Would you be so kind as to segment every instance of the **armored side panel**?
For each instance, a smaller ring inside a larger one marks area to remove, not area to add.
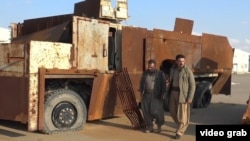
[[[19,121],[23,123],[27,123],[28,119],[28,94],[27,96],[28,90],[28,86],[29,79],[26,74],[28,73],[28,66],[27,62],[28,58],[27,54],[24,52],[27,52],[27,46],[23,44],[0,44],[0,86],[1,84],[0,91],[0,119]]]
[[[146,38],[145,57],[145,65],[147,60],[151,59],[155,59],[158,64],[163,64],[165,60],[175,60],[175,56],[180,53],[186,55],[186,63],[193,71],[196,77],[203,77],[202,79],[206,77],[210,77],[210,80],[213,84],[213,94],[225,94],[227,95],[231,93],[231,74],[232,68],[233,50],[228,41],[226,37],[217,35],[207,34],[203,33],[202,36],[191,35],[188,29],[180,29],[184,27],[193,28],[189,25],[193,25],[189,21],[178,19],[177,26],[175,26],[176,32],[169,31],[157,29],[153,29],[153,36]],[[189,24],[186,27],[185,24]]]
[[[73,20],[73,44],[76,52],[75,52],[74,56],[77,62],[73,65],[76,65],[78,69],[97,69],[103,72],[108,70],[108,40],[109,28],[109,24],[104,22],[101,24],[98,20],[81,17],[74,17]]]
[[[19,121],[24,123],[28,123],[28,130],[33,131],[37,130],[38,122],[38,116],[39,111],[38,106],[39,102],[43,102],[38,100],[39,92],[39,87],[38,68],[49,68],[68,69],[72,67],[70,63],[70,52],[72,45],[68,44],[48,42],[31,41],[30,43],[25,45],[21,44],[19,45],[15,44],[1,45],[0,48],[1,57],[0,68],[1,68],[0,75],[0,82],[2,86],[0,89],[0,100],[1,98],[0,107],[0,119],[4,119],[8,120]]]

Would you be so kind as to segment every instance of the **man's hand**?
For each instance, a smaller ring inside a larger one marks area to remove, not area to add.
[[[193,103],[192,102],[192,99],[188,99],[187,102],[189,104]]]

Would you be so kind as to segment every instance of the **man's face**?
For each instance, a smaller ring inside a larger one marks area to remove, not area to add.
[[[149,64],[148,65],[148,70],[150,71],[154,71],[155,69],[155,64],[153,63]]]
[[[185,58],[180,58],[176,60],[176,61],[178,68],[180,68],[184,67],[185,63]]]

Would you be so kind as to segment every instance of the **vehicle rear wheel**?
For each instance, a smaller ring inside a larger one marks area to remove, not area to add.
[[[209,82],[207,81],[203,81],[197,84],[195,93],[192,105],[193,108],[205,108],[209,106],[211,102],[212,96],[212,91],[211,87],[213,85]]]
[[[54,133],[70,131],[74,131],[82,129],[85,123],[86,123],[87,113],[86,105],[82,99],[78,94],[71,90],[62,89],[58,89],[46,95],[45,100],[45,106],[44,129],[44,133],[50,134]]]

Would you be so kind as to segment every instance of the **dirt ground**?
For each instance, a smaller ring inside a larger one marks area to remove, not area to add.
[[[70,133],[66,133],[54,135],[46,135],[39,133],[26,131],[26,126],[22,124],[14,122],[0,120],[0,141],[67,141],[129,141],[134,140],[153,141],[151,140],[160,141],[167,141],[176,140],[171,137],[173,137],[175,128],[172,120],[166,111],[165,116],[166,122],[161,133],[145,133],[139,130],[132,129],[131,124],[127,117],[123,115],[113,118],[99,121],[89,122],[85,125],[83,130],[75,132]],[[246,109],[246,102],[249,96],[250,90],[249,85],[250,78],[250,74],[235,74],[232,78],[232,92],[231,96],[217,95],[213,95],[211,104],[208,108],[200,109],[192,109],[191,114],[191,122],[189,127],[186,133],[179,141],[195,141],[195,126],[198,124],[241,124],[241,119],[243,114]]]

